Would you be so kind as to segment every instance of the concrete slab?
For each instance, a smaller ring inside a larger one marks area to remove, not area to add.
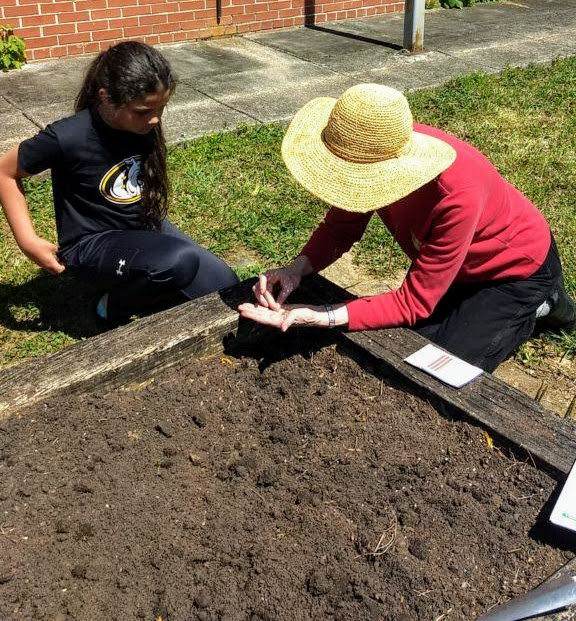
[[[374,82],[388,85],[404,92],[439,85],[450,79],[466,73],[471,73],[481,70],[492,72],[489,67],[480,67],[475,60],[461,59],[438,52],[427,52],[427,53],[411,57],[399,59],[395,64],[391,63],[386,67],[374,69],[355,76],[357,82]]]
[[[478,4],[468,10],[428,10],[425,17],[424,54],[412,56],[400,51],[403,37],[403,15],[387,15],[323,24],[314,29],[301,28],[162,47],[182,81],[166,112],[164,124],[169,141],[176,142],[214,131],[230,129],[240,124],[287,120],[309,99],[322,95],[337,96],[349,85],[363,81],[382,82],[406,91],[436,85],[454,76],[478,70],[492,72],[508,66],[548,62],[560,56],[576,55],[576,0],[520,0]],[[12,144],[33,134],[37,128],[71,112],[74,98],[90,58],[76,58],[28,65],[22,70],[0,74],[0,147],[8,141]]]
[[[297,88],[286,90],[263,90],[258,95],[242,94],[231,94],[223,99],[231,106],[246,113],[252,118],[264,123],[286,121],[290,119],[296,110],[313,98],[322,96],[331,97],[337,97],[345,90],[357,82],[345,76],[336,76],[299,83]]]
[[[176,143],[193,139],[212,132],[230,130],[242,124],[254,124],[258,122],[250,116],[207,98],[181,105],[175,104],[167,106],[163,120],[164,132],[169,143]]]
[[[28,137],[33,135],[39,130],[32,122],[23,115],[19,113],[15,113],[12,109],[7,107],[7,109],[0,109],[0,153],[8,150],[20,142],[23,137]]]

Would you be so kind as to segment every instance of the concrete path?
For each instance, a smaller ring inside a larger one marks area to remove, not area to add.
[[[288,120],[301,105],[316,96],[337,96],[348,87],[359,82],[384,83],[404,91],[437,85],[454,76],[474,71],[497,72],[506,67],[549,62],[559,57],[576,55],[576,0],[522,0],[518,2],[497,2],[477,5],[469,9],[427,11],[425,19],[424,52],[413,56],[402,51],[403,14],[336,22],[323,26],[280,31],[166,47],[162,50],[173,64],[180,78],[179,87],[165,114],[165,129],[168,140],[173,143],[214,131],[233,128],[239,125]],[[7,149],[51,122],[72,112],[73,101],[89,58],[75,58],[28,65],[22,70],[0,74],[0,151]]]

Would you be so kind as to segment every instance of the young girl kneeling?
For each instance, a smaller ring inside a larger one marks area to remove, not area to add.
[[[97,303],[96,314],[110,327],[125,323],[133,316],[179,303],[237,283],[237,277],[226,264],[181,232],[167,220],[168,190],[166,147],[161,125],[162,113],[176,85],[176,79],[167,60],[154,48],[136,41],[127,41],[116,45],[98,55],[90,65],[75,103],[76,114],[54,123],[0,157],[0,201],[16,241],[23,253],[39,266],[56,275],[68,269],[101,285],[106,291]],[[58,247],[36,234],[20,180],[47,169],[51,170],[58,239]]]

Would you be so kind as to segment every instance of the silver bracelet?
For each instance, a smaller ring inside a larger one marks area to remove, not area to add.
[[[335,327],[336,323],[335,313],[333,308],[331,304],[325,303],[327,304],[324,304],[325,309],[328,315],[328,328],[332,328]]]

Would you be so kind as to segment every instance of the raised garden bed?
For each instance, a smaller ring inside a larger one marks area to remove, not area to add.
[[[214,297],[176,310],[128,327],[76,348],[76,366],[72,350],[55,357],[60,382],[50,390],[49,374],[54,358],[8,370],[0,378],[6,405],[0,428],[0,620],[158,619],[173,621],[197,619],[473,619],[494,604],[534,587],[574,557],[574,539],[547,526],[549,504],[569,456],[569,422],[560,427],[536,406],[519,424],[529,442],[536,442],[538,424],[544,443],[527,453],[511,437],[491,449],[482,428],[470,423],[474,403],[485,403],[497,387],[488,377],[462,391],[451,391],[410,370],[384,360],[403,348],[390,332],[341,338],[337,333],[299,331],[273,342],[249,326],[221,341],[231,331],[236,298],[247,295],[241,287],[219,308]],[[205,307],[211,324],[198,324],[184,337],[184,320]],[[18,393],[13,378],[26,377],[41,390]],[[503,393],[501,403],[513,428],[513,393]],[[173,319],[171,346],[161,337]],[[530,403],[516,402],[517,415],[524,416]],[[554,428],[561,450],[547,445]],[[155,326],[156,345],[145,342]],[[428,401],[443,404],[442,415]],[[123,357],[112,345],[124,344]],[[214,354],[190,356],[190,351]]]

